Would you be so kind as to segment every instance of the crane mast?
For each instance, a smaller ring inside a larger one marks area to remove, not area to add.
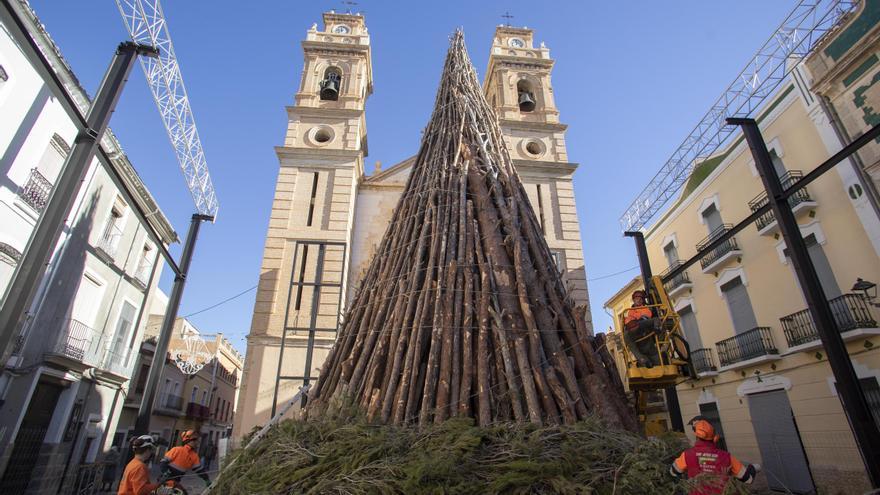
[[[641,230],[677,194],[688,179],[697,160],[715,153],[736,132],[736,127],[727,125],[725,119],[729,117],[749,117],[770,96],[814,47],[824,34],[833,29],[858,6],[859,0],[801,0],[716,101],[619,219],[623,231]]]
[[[213,184],[210,177],[205,157],[167,25],[159,0],[115,0],[132,41],[159,48],[159,58],[139,57],[140,62],[167,132],[172,144],[187,185],[199,214],[215,217],[219,208]]]

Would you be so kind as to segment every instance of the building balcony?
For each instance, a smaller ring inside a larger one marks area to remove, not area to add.
[[[151,273],[152,273],[153,264],[148,261],[142,259],[138,265],[133,278],[134,282],[139,285],[142,289],[146,289],[149,283]]]
[[[115,259],[122,236],[122,230],[113,223],[108,223],[104,230],[104,231],[96,246],[100,253],[103,253],[109,262]]]
[[[31,171],[27,181],[18,193],[18,197],[26,204],[37,212],[42,212],[48,202],[49,197],[53,188],[53,184],[46,178],[34,167]]]
[[[796,216],[801,212],[807,211],[818,204],[813,200],[806,188],[802,188],[788,198],[789,205]],[[760,235],[772,235],[778,232],[778,222],[776,221],[774,212],[771,210],[760,216],[755,222],[756,227]],[[780,181],[784,190],[786,190],[803,177],[802,171],[796,170],[790,170],[780,177]],[[762,192],[747,204],[753,213],[768,203],[768,197],[766,191]]]
[[[779,354],[772,339],[770,327],[757,327],[716,343],[720,366],[719,372],[737,369],[758,364],[769,361],[774,361],[780,359]]]
[[[157,406],[164,409],[179,412],[183,411],[183,406],[184,400],[182,396],[171,394],[166,393],[160,396]]]
[[[64,324],[62,332],[57,341],[46,353],[47,360],[54,361],[68,368],[82,370],[88,367],[97,367],[101,365],[105,353],[101,333],[74,319],[67,319]]]
[[[742,251],[738,247],[735,237],[731,237],[704,255],[700,261],[703,273],[711,273],[731,259],[737,258],[742,255]],[[732,228],[732,224],[723,224],[712,232],[696,246],[696,250],[700,252],[714,241],[725,234]]]
[[[844,341],[850,341],[866,335],[876,335],[880,334],[877,322],[872,315],[867,303],[861,294],[845,294],[829,301],[832,313],[837,329]],[[780,318],[789,349],[787,354],[813,350],[823,347],[810,311],[806,309]]]
[[[714,362],[711,348],[702,348],[702,349],[691,350],[691,359],[696,371],[701,378],[703,377],[717,375],[717,368]]]
[[[186,410],[186,417],[191,419],[198,420],[207,420],[210,416],[210,410],[207,406],[194,402],[188,402]]]
[[[127,352],[115,352],[111,349],[106,352],[103,362],[100,368],[102,370],[112,374],[124,381],[129,378],[129,369]]]
[[[676,297],[686,291],[691,289],[693,285],[686,270],[685,270],[663,284],[666,291],[669,297]],[[677,260],[678,261],[673,262],[660,276],[662,280],[667,275],[681,266],[681,262]]]

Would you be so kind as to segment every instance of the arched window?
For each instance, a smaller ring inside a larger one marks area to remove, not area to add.
[[[518,105],[521,112],[531,112],[536,108],[536,103],[533,89],[531,83],[525,80],[521,80],[517,83]]]
[[[320,84],[320,100],[336,101],[340,92],[342,79],[342,71],[336,67],[328,67],[325,71],[324,76]]]

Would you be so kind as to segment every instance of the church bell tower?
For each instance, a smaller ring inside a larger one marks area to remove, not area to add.
[[[362,14],[323,13],[323,29],[313,24],[302,43],[304,65],[294,105],[286,108],[288,120],[283,146],[275,147],[280,166],[271,214],[251,327],[235,429],[239,436],[269,420],[303,385],[314,383],[319,368],[335,339],[338,320],[343,311],[357,187],[363,176],[364,159],[367,153],[365,103],[372,90],[370,39]]]
[[[549,49],[542,42],[536,48],[532,29],[501,25],[496,28],[483,87],[487,100],[496,111],[509,152],[529,197],[531,205],[538,217],[548,244],[576,305],[587,305],[587,326],[592,331],[583,253],[572,180],[577,164],[568,161],[565,139],[566,125],[560,123],[551,82],[551,74],[554,64]]]

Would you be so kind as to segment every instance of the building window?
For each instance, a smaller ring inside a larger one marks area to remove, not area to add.
[[[202,394],[202,396],[201,405],[206,406],[207,404],[207,390],[204,390]]]
[[[747,290],[740,277],[738,276],[720,287],[728,307],[736,334],[744,333],[757,327],[757,323]]]
[[[678,311],[681,326],[691,351],[704,348],[703,347],[696,318],[691,306],[689,305]]]
[[[723,224],[720,213],[714,203],[712,203],[700,213],[707,227],[710,234],[715,233]]]
[[[97,247],[103,251],[112,258],[116,255],[123,233],[124,216],[126,209],[126,204],[118,195],[112,207],[110,215],[106,223]]]
[[[827,299],[835,299],[843,294],[837,282],[829,261],[824,251],[815,234],[811,233],[803,238],[807,248],[808,254],[818,276],[822,288]],[[787,247],[783,250],[784,257],[789,258],[789,250]],[[797,277],[795,279],[799,285]]]
[[[190,401],[191,402],[195,403],[196,401],[198,391],[198,387],[196,386],[194,386],[191,392],[191,396]]]
[[[149,282],[150,276],[152,272],[153,262],[152,246],[146,243],[145,243],[142,250],[134,276],[135,280],[140,283],[142,287],[146,288]]]
[[[149,372],[149,365],[143,364],[140,370],[136,384],[135,389],[135,393],[144,393],[145,387]],[[165,383],[165,387],[166,395],[169,391],[170,385],[170,380],[166,379]]]
[[[126,301],[122,305],[116,327],[113,344],[107,359],[107,363],[123,367],[127,366],[128,358],[128,354],[127,349],[133,328],[137,310],[135,306]]]
[[[671,241],[663,247],[664,254],[667,260],[668,266],[672,266],[678,262],[679,260],[677,249],[673,241]]]
[[[333,101],[338,100],[338,96],[341,89],[342,75],[342,71],[336,67],[328,67],[325,71],[324,76],[320,84],[320,100]]]

